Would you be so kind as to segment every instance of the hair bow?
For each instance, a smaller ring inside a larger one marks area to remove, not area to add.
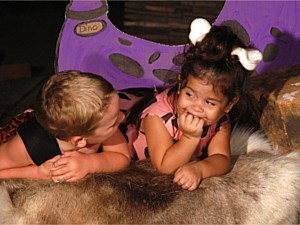
[[[231,53],[231,55],[237,55],[239,59],[240,62],[245,69],[250,71],[255,69],[255,68],[259,62],[263,59],[262,53],[258,50],[254,49],[247,50],[243,48],[239,47],[237,48],[235,48]]]
[[[202,18],[198,18],[193,20],[190,26],[190,30],[189,37],[190,40],[193,45],[196,45],[196,41],[197,42],[201,41],[210,30],[211,28],[211,26],[208,21]]]

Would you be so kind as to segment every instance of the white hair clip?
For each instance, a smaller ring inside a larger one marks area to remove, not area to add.
[[[201,41],[210,30],[211,28],[211,26],[208,21],[202,18],[198,18],[193,20],[190,26],[190,30],[189,37],[190,40],[193,45],[196,45],[196,41],[197,42]]]
[[[231,55],[237,55],[239,59],[240,62],[245,69],[250,71],[255,69],[255,68],[259,62],[263,59],[262,53],[258,50],[254,49],[247,50],[243,48],[239,47],[238,47],[231,52]]]

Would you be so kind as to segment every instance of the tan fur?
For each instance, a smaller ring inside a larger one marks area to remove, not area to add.
[[[298,218],[300,210],[300,151],[283,154],[270,154],[269,150],[265,152],[257,147],[250,149],[248,154],[239,155],[231,172],[224,176],[211,178],[203,180],[198,189],[192,192],[182,190],[176,185],[172,183],[172,177],[157,173],[152,167],[149,161],[140,161],[134,164],[125,171],[110,175],[93,175],[82,181],[74,184],[56,183],[45,181],[11,180],[1,181],[0,190],[0,223],[5,224],[19,223],[76,224],[116,224],[123,223],[131,224],[135,223],[144,224],[164,223],[207,224],[284,224],[299,223]],[[263,141],[260,136],[256,141]]]

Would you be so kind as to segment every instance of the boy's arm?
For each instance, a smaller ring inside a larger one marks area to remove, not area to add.
[[[56,161],[54,164],[55,169],[52,170],[51,173],[53,180],[76,181],[84,177],[89,174],[96,173],[105,173],[116,172],[125,169],[129,165],[130,161],[130,155],[127,143],[123,135],[119,130],[108,140],[104,142],[102,146],[104,152],[98,153],[93,153],[87,154],[77,151],[65,152],[61,159]]]
[[[22,167],[17,167],[6,169],[0,170],[0,179],[10,179],[15,178],[32,179],[47,180],[51,179],[50,172],[50,168],[51,170],[54,161],[60,158],[60,156],[55,156],[55,157],[43,163],[42,165],[38,166],[33,164],[33,165],[26,166]]]
[[[50,179],[49,173],[48,176],[44,174],[42,177],[38,170],[38,166],[34,165],[30,165],[30,166],[21,167],[17,168],[13,168],[0,170],[0,179],[7,179],[16,178],[35,179]]]

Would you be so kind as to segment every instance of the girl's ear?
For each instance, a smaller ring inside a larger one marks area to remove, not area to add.
[[[80,136],[75,136],[73,137],[72,137],[70,141],[72,145],[73,145],[79,148],[82,148],[86,146],[87,142],[85,138]]]
[[[229,112],[235,104],[239,101],[239,97],[234,97],[232,101],[230,102],[229,103],[226,107],[224,111],[227,113],[229,113]]]

